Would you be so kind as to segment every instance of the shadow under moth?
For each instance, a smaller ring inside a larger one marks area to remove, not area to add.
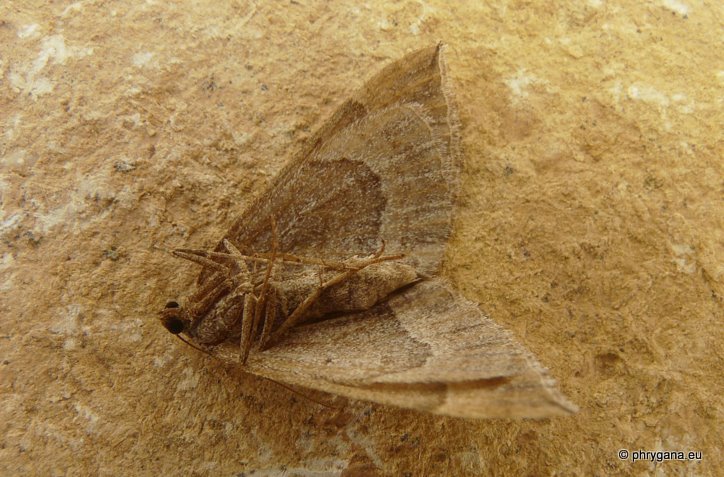
[[[189,344],[252,373],[280,382],[390,405],[467,418],[545,417],[575,412],[575,406],[567,401],[535,358],[439,274],[451,228],[461,166],[458,119],[446,73],[442,44],[416,51],[387,66],[350,99],[349,98],[247,208],[214,250],[176,249],[173,254],[203,266],[194,292],[183,303],[169,302],[159,317],[164,326]]]

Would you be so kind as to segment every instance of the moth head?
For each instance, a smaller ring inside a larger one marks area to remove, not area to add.
[[[163,326],[170,332],[175,335],[188,331],[191,321],[185,309],[179,305],[176,301],[169,301],[161,312],[160,320]]]

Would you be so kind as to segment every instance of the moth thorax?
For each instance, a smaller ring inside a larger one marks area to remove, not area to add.
[[[219,299],[207,313],[197,318],[193,323],[193,328],[190,332],[198,343],[211,345],[219,343],[228,339],[237,337],[240,332],[244,311],[245,293],[231,293]]]

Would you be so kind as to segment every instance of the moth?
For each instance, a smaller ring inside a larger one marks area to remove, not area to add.
[[[440,273],[452,222],[461,173],[460,129],[445,62],[443,44],[413,52],[384,68],[343,104],[244,211],[214,250],[176,249],[174,255],[201,264],[196,290],[181,303],[170,301],[160,315],[161,324],[188,343],[244,370],[276,381],[370,401],[446,415],[473,418],[512,417],[546,417],[575,411],[534,357],[512,338],[511,334],[484,315],[478,305],[464,298]]]

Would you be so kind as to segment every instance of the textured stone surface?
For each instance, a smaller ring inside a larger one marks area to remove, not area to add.
[[[721,436],[722,384],[723,180],[721,19],[724,11],[716,2],[654,2],[504,2],[488,8],[477,2],[334,3],[202,2],[168,6],[165,2],[0,2],[0,167],[2,259],[0,266],[1,474],[117,474],[236,475],[339,475],[459,475],[476,473],[637,475],[654,472],[654,463],[618,461],[617,449],[702,450],[703,462],[662,462],[655,468],[667,474],[715,475]],[[544,421],[462,421],[313,394],[343,410],[331,410],[271,383],[241,374],[179,344],[157,323],[155,313],[177,291],[191,284],[198,270],[154,250],[152,245],[208,247],[216,242],[242,208],[347,95],[384,64],[441,38],[448,43],[448,66],[460,105],[466,166],[462,199],[445,272],[460,288],[539,357],[582,410],[575,417]]]

